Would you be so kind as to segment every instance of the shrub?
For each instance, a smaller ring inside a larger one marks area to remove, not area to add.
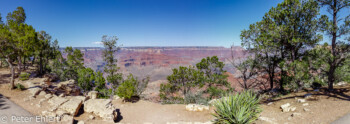
[[[130,74],[126,80],[122,83],[121,84],[117,89],[117,90],[116,94],[120,97],[124,98],[124,100],[132,99],[130,98],[135,95],[136,95],[137,92],[136,91],[135,85],[137,84],[137,79],[136,79]]]
[[[91,91],[94,86],[94,83],[93,83],[95,79],[94,72],[91,68],[85,68],[78,70],[78,78],[77,83],[78,81],[78,86],[86,93],[88,92],[86,91]]]
[[[21,81],[28,80],[30,75],[29,73],[23,72],[19,75],[19,78]]]
[[[257,119],[258,115],[261,111],[259,104],[260,100],[256,94],[255,94],[251,91],[244,91],[242,92],[234,95],[230,95],[226,97],[227,98],[217,101],[219,102],[214,103],[214,105],[216,109],[214,114],[212,115],[217,118],[213,121],[216,123],[225,124],[244,124],[251,123],[255,120]]]
[[[24,90],[25,88],[22,84],[18,83],[16,85],[16,89],[20,90]]]

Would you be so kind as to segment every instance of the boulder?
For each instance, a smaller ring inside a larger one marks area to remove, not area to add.
[[[83,96],[75,96],[71,97],[74,99],[78,99],[83,101],[84,103],[87,99],[87,97]]]
[[[96,91],[90,91],[89,93],[88,91],[88,96],[92,99],[96,99],[97,97],[98,92]]]
[[[57,88],[63,88],[69,85],[74,85],[74,83],[75,81],[71,79],[71,80],[66,81],[58,83],[57,86]]]
[[[77,115],[79,110],[82,105],[82,100],[74,98],[73,98],[68,101],[62,104],[62,105],[57,109],[66,111],[71,115],[73,116]]]
[[[282,112],[284,112],[295,111],[296,109],[296,107],[290,106],[290,103],[285,103],[287,104],[284,104],[280,106],[282,110]]]
[[[186,105],[186,110],[189,111],[198,111],[209,110],[209,106],[194,104],[190,104]]]
[[[30,94],[32,95],[30,96],[35,96],[39,94],[41,90],[42,89],[38,87],[35,87],[28,89]]]
[[[45,97],[47,99],[49,99],[53,97],[51,94],[46,94]]]
[[[84,107],[84,112],[92,113],[104,119],[105,120],[110,121],[114,121],[116,119],[117,115],[117,113],[111,102],[111,100],[107,99],[90,99],[86,101],[85,100]]]
[[[66,115],[70,114],[66,111],[62,110],[57,110],[56,113],[57,116],[62,117],[64,116],[62,115]]]
[[[26,83],[28,87],[26,88],[30,88],[38,86],[33,83],[28,81],[27,83],[26,81]]]
[[[68,101],[68,99],[60,97],[55,96],[53,97],[50,99],[49,99],[48,103],[52,106],[57,107],[61,105],[67,101]]]
[[[39,96],[45,96],[46,94],[46,92],[45,91],[41,91],[39,94]]]

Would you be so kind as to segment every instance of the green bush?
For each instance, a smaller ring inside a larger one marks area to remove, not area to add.
[[[17,83],[15,87],[16,87],[16,89],[20,90],[24,90],[25,88],[22,84],[18,83]]]
[[[126,80],[122,83],[121,84],[117,89],[117,90],[116,94],[120,97],[124,98],[124,100],[128,100],[129,99],[133,96],[136,95],[137,92],[136,91],[135,85],[137,84],[137,79],[136,79],[131,75],[129,75],[127,80]]]
[[[234,95],[230,95],[215,103],[214,104],[214,105],[216,109],[214,114],[212,115],[217,118],[213,121],[216,123],[221,124],[247,124],[251,123],[255,120],[257,119],[258,115],[261,111],[259,104],[260,100],[256,94],[255,94],[251,91],[244,91],[242,92]]]
[[[22,72],[19,76],[19,80],[24,81],[29,79],[30,74],[25,72]]]

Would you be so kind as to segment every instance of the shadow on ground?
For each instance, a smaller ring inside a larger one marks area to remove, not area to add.
[[[265,103],[278,101],[287,99],[304,98],[309,95],[309,96],[313,96],[310,100],[318,100],[317,96],[318,97],[320,96],[324,96],[328,97],[325,99],[334,98],[341,100],[350,101],[350,86],[345,86],[347,87],[336,88],[335,87],[333,91],[330,91],[326,88],[321,88],[317,90],[309,90],[305,89],[304,92],[306,93],[302,93],[299,95],[295,95],[287,97],[279,98],[278,98],[271,100],[265,101]]]
[[[9,107],[6,103],[5,99],[7,98],[5,97],[1,94],[0,95],[0,110],[7,109],[9,109]]]

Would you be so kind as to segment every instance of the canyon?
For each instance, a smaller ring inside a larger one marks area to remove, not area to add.
[[[217,56],[221,61],[225,63],[225,67],[224,69],[231,73],[234,73],[234,69],[231,63],[232,59],[232,55],[235,58],[239,58],[244,57],[244,48],[237,46],[230,48],[221,47],[201,46],[182,46],[177,47],[121,47],[119,51],[115,55],[118,60],[117,66],[120,67],[120,71],[126,74],[131,73],[137,77],[142,78],[149,76],[151,81],[161,80],[165,80],[167,75],[169,75],[172,73],[171,69],[176,68],[180,66],[187,66],[192,65],[193,67],[197,63],[203,58],[211,56]],[[100,47],[76,47],[73,49],[79,49],[84,55],[84,63],[86,67],[89,67],[96,71],[103,71],[105,64],[103,59],[102,54],[104,48]],[[63,47],[61,51],[64,57],[65,56]]]

